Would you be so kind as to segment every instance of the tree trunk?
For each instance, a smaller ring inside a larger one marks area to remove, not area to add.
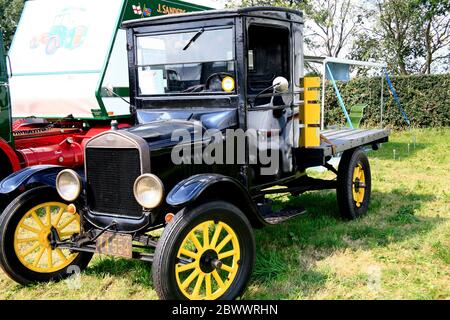
[[[431,34],[430,35],[431,29],[431,20],[429,20],[427,24],[427,26],[425,30],[425,37],[426,53],[426,57],[425,72],[423,73],[430,74],[431,72],[431,68],[432,58],[433,52],[432,54]]]

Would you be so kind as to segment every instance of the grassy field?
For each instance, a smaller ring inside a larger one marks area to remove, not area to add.
[[[267,228],[256,232],[257,246],[257,259],[254,273],[243,299],[450,299],[450,129],[432,129],[391,134],[391,141],[376,152],[370,152],[373,183],[373,195],[368,215],[356,221],[344,221],[338,217],[335,192],[311,192],[297,197],[279,196],[278,201],[300,203],[308,209],[308,214],[281,225]],[[157,299],[156,294],[152,286],[150,265],[142,262],[96,256],[79,280],[74,280],[23,287],[16,284],[0,272],[0,299]]]

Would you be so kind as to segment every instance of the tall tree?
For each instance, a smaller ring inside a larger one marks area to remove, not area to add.
[[[445,59],[450,59],[450,0],[418,0],[418,5],[420,12],[420,18],[419,33],[420,35],[419,40],[423,46],[419,46],[418,53],[424,52],[424,61],[420,69],[421,73],[431,74],[432,64],[435,62],[443,61],[445,64]]]
[[[417,51],[415,46],[417,37],[417,30],[415,27],[419,18],[419,13],[417,9],[417,2],[408,0],[382,0],[378,2],[379,16],[379,21],[381,29],[381,43],[384,47],[386,53],[386,57],[396,66],[396,73],[402,74],[406,75],[412,71],[408,66],[414,60],[414,52]]]
[[[405,74],[416,73],[429,74],[435,71],[445,71],[449,69],[446,59],[450,59],[450,0],[377,0],[377,8],[370,14],[375,18],[372,24],[372,30],[366,30],[365,34],[357,37],[353,44],[351,58],[364,60],[371,59],[387,61],[389,69],[396,74]]]
[[[312,23],[306,22],[307,30],[305,44],[317,54],[335,57],[343,56],[347,54],[344,49],[352,42],[354,37],[364,21],[364,13],[354,0],[316,0],[307,2],[304,7],[307,17]]]

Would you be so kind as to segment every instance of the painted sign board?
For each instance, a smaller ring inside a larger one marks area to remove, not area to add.
[[[112,88],[114,92],[126,97],[129,91],[128,72],[125,31],[119,29],[123,21],[160,15],[205,10],[210,8],[180,1],[152,0],[34,0],[26,2],[10,51],[12,76],[10,82],[13,118],[31,117],[58,118],[73,117],[77,119],[105,119],[129,115],[129,105],[125,102],[104,88]]]
[[[327,66],[328,65],[332,73],[335,80],[345,81],[349,81],[350,79],[350,68],[349,70],[350,65],[348,64],[347,64],[328,62]],[[326,74],[326,79],[330,81],[331,78],[328,72]]]

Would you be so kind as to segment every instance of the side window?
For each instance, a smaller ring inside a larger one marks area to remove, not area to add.
[[[304,72],[303,67],[304,63],[303,58],[303,33],[301,24],[296,24],[293,29],[294,47],[294,77],[293,81],[294,87],[294,91],[297,92],[300,90],[301,86],[300,81],[304,76]],[[294,97],[297,103],[299,103],[300,95],[295,93]]]
[[[290,73],[290,66],[289,29],[265,25],[256,25],[250,25],[248,32],[248,95],[252,96],[271,86],[274,79],[279,76],[284,76],[291,84]],[[271,97],[262,98],[258,98],[257,105],[266,104],[271,100]]]

